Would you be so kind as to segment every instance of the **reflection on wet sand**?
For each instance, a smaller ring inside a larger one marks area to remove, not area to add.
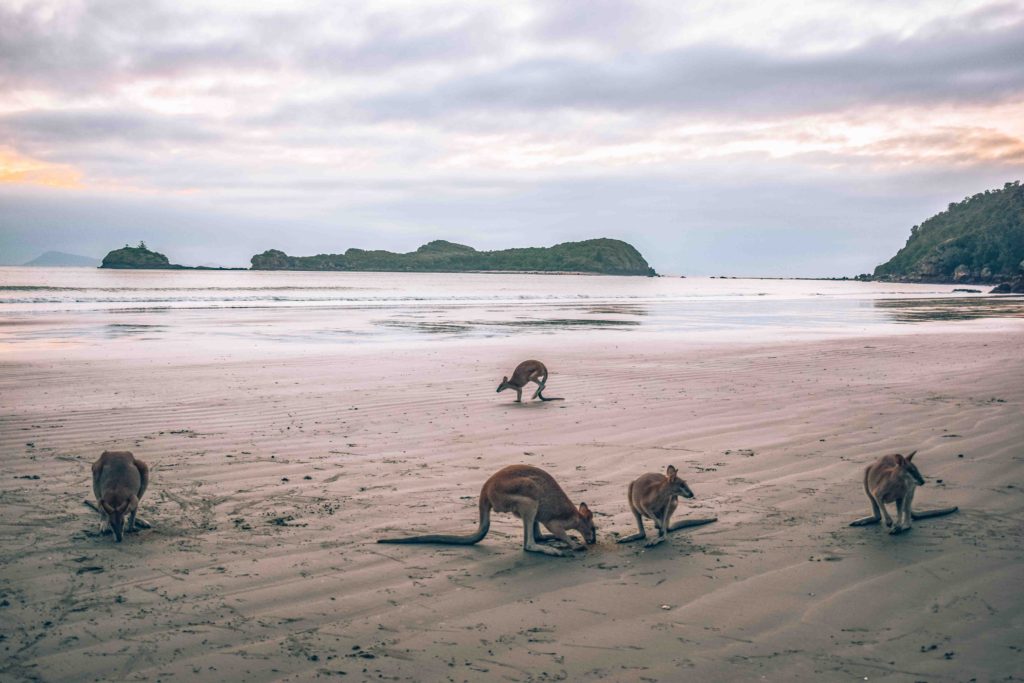
[[[639,321],[622,320],[560,318],[556,319],[479,320],[454,322],[450,321],[399,320],[395,319],[374,321],[377,326],[433,334],[444,334],[465,335],[475,333],[485,334],[492,333],[505,333],[506,328],[514,328],[555,331],[571,329],[581,330],[592,329],[628,329],[641,325]]]
[[[1024,318],[1024,297],[958,297],[956,298],[878,299],[873,302],[875,308],[880,309],[896,323],[912,323],[938,321],[950,321],[971,320],[985,318]]]

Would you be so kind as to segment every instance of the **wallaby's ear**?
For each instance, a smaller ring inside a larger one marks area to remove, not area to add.
[[[592,517],[592,514],[585,502],[581,502],[579,506],[579,513],[585,517]]]
[[[915,450],[905,457],[906,461],[910,462],[913,458],[917,451]]]
[[[666,470],[666,476],[670,479],[674,479],[677,475],[677,469],[673,465],[669,465]]]
[[[508,382],[509,378],[506,376],[504,376],[502,382],[503,384]]]
[[[894,455],[897,462],[900,466],[905,466],[907,461],[905,457],[901,454],[898,453]]]

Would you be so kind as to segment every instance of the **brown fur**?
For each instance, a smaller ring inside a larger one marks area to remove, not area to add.
[[[665,474],[645,473],[630,483],[627,493],[629,505],[634,516],[639,530],[637,534],[619,539],[619,544],[647,538],[643,523],[645,517],[654,521],[658,533],[656,537],[645,544],[649,547],[656,545],[666,540],[668,532],[683,528],[717,521],[714,519],[688,520],[672,525],[668,523],[678,504],[678,497],[693,498],[693,494],[685,481],[679,478],[675,466],[668,465]]]
[[[912,461],[916,451],[905,457],[900,454],[885,455],[867,467],[864,474],[864,488],[873,509],[873,516],[859,521],[872,520],[877,522],[880,516],[884,518],[885,525],[890,528],[890,534],[897,534],[911,529],[913,516],[911,508],[916,487],[924,484],[923,478]],[[888,503],[895,503],[897,507],[897,516],[895,525],[885,506]]]
[[[553,398],[547,398],[542,395],[548,376],[548,370],[542,362],[535,360],[528,360],[518,364],[514,371],[511,378],[505,376],[496,391],[499,393],[504,390],[510,388],[516,391],[517,395],[516,402],[521,402],[523,389],[530,381],[535,383],[539,386],[531,398],[539,398],[543,401],[554,400],[560,400]]]
[[[147,489],[149,481],[149,467],[143,462],[135,458],[131,452],[123,451],[106,451],[92,464],[93,489],[96,500],[96,508],[101,516],[100,533],[113,532],[117,542],[121,542],[127,520],[127,531],[133,531],[138,527],[149,527],[150,525],[137,516],[139,501]]]
[[[522,519],[524,527],[524,550],[562,556],[568,553],[540,543],[557,539],[574,551],[584,547],[571,539],[566,532],[572,530],[578,531],[589,545],[596,541],[596,528],[593,523],[593,515],[584,502],[576,507],[551,475],[541,469],[527,465],[511,465],[500,470],[489,478],[482,487],[479,500],[479,524],[476,533],[465,536],[436,534],[392,539],[380,539],[378,543],[432,543],[470,545],[481,541],[489,532],[490,512],[509,512]],[[540,535],[541,523],[551,532],[551,536]]]

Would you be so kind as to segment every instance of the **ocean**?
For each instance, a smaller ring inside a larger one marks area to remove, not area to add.
[[[615,335],[623,341],[641,335],[674,335],[682,341],[749,342],[887,334],[926,329],[954,329],[982,321],[1024,317],[1024,297],[953,291],[960,286],[847,281],[645,277],[526,274],[233,271],[144,271],[61,268],[4,267],[0,269],[0,358],[10,360],[21,355],[62,357],[74,352],[141,354],[169,351],[226,355],[313,352],[325,345],[438,344],[446,341],[532,335],[564,335],[568,342],[580,335]]]

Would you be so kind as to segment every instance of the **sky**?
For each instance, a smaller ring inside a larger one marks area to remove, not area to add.
[[[608,0],[277,2],[0,0],[0,263],[22,263],[49,249],[92,256],[141,240],[182,264],[248,265],[250,255],[275,247],[295,255],[342,252],[351,247],[410,251],[428,240],[445,239],[484,249],[547,245],[591,237],[612,237],[632,242],[659,272],[697,275],[838,276],[869,272],[903,246],[913,226],[964,197],[1024,177],[1024,1],[774,1],[613,2]]]

